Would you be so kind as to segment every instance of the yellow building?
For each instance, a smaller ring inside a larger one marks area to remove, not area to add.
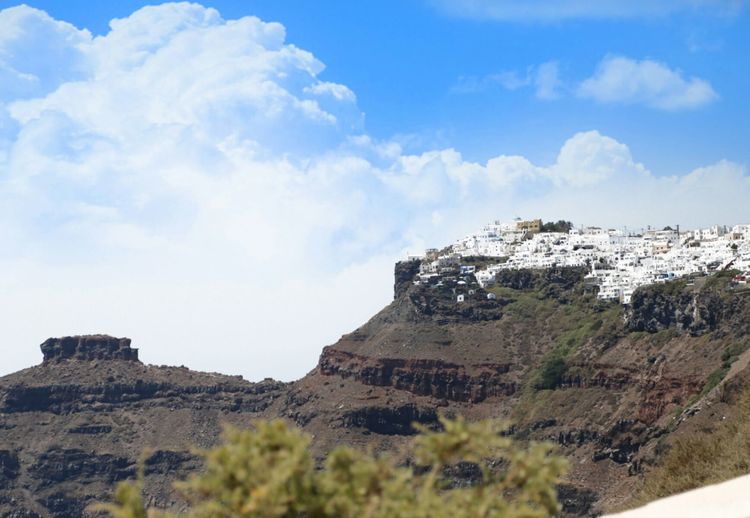
[[[531,233],[540,233],[542,223],[541,219],[535,219],[533,220],[520,220],[516,221],[516,226],[517,230],[521,231],[525,231]]]

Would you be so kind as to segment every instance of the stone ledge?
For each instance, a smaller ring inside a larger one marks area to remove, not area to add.
[[[108,360],[138,361],[138,350],[130,347],[131,342],[130,338],[118,338],[106,335],[81,335],[47,339],[40,347],[44,357],[44,363],[50,363],[70,359],[82,361]]]

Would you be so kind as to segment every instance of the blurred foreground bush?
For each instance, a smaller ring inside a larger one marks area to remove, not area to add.
[[[339,518],[452,517],[548,517],[559,513],[555,484],[566,467],[563,460],[550,454],[550,445],[534,444],[522,450],[511,438],[503,436],[495,422],[468,423],[460,418],[455,420],[441,419],[444,430],[437,433],[423,428],[411,445],[411,454],[418,468],[399,465],[394,458],[367,454],[348,447],[338,447],[329,454],[322,469],[316,469],[310,450],[311,437],[279,420],[256,423],[252,430],[225,429],[221,446],[201,453],[205,460],[205,471],[177,484],[177,488],[191,506],[186,516],[191,518],[280,517]],[[121,483],[116,490],[115,503],[95,505],[95,509],[109,512],[114,518],[145,518],[174,516],[160,511],[146,509],[141,495],[143,476],[136,482]],[[469,462],[478,466],[482,477],[469,487],[451,488],[444,469],[460,462]]]

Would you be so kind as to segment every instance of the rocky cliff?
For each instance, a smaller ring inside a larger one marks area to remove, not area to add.
[[[43,354],[43,359],[45,363],[69,360],[81,360],[85,361],[98,360],[111,360],[138,361],[138,350],[130,347],[131,340],[126,338],[116,338],[104,335],[89,335],[87,336],[74,336],[59,338],[51,338],[42,343],[40,347]]]
[[[634,293],[631,305],[627,314],[627,327],[629,331],[644,331],[652,333],[671,328],[697,336],[717,330],[722,322],[735,334],[747,334],[750,330],[750,323],[745,319],[742,311],[745,298],[732,296],[732,291],[718,288],[727,286],[727,282],[734,272],[716,274],[716,277],[674,281],[669,283],[645,286]]]
[[[558,269],[502,272],[493,288],[482,290],[471,276],[447,273],[426,283],[407,282],[407,272],[414,272],[413,264],[396,265],[395,301],[364,325],[323,350],[317,369],[292,386],[282,413],[314,433],[322,452],[340,440],[392,450],[412,430],[402,424],[410,420],[433,424],[436,412],[508,420],[516,437],[556,442],[573,467],[560,491],[568,515],[592,515],[622,504],[637,488],[644,470],[653,465],[669,443],[669,437],[695,415],[728,373],[727,364],[740,364],[750,341],[747,327],[750,295],[731,287],[728,276],[695,279],[639,289],[630,308],[597,300],[584,284],[584,269]],[[456,296],[465,293],[462,303]]]
[[[130,339],[94,335],[49,339],[41,345],[44,360],[40,365],[0,379],[0,517],[84,517],[87,504],[110,496],[116,482],[135,476],[138,460],[146,451],[147,496],[155,506],[178,508],[182,505],[170,485],[171,481],[184,477],[201,466],[191,451],[192,446],[210,446],[218,440],[222,421],[246,424],[255,417],[268,417],[267,411],[287,390],[287,384],[271,381],[250,383],[236,377],[190,371],[184,368],[147,366],[138,361],[137,350],[130,348]]]
[[[315,435],[314,449],[321,458],[333,445],[344,443],[393,452],[413,432],[413,421],[436,427],[438,414],[507,419],[510,432],[520,439],[553,441],[573,466],[559,492],[568,516],[593,515],[621,504],[638,486],[642,476],[681,431],[710,422],[717,410],[731,413],[730,392],[746,384],[749,339],[750,296],[721,275],[638,289],[629,308],[597,301],[584,285],[582,269],[504,272],[492,288],[482,289],[471,274],[447,272],[429,282],[414,283],[419,261],[396,265],[393,302],[362,326],[323,350],[318,365],[306,377],[290,385],[269,380],[254,384],[235,377],[141,364],[129,340],[99,335],[50,339],[42,344],[42,364],[0,379],[0,517],[84,517],[86,504],[109,496],[115,482],[134,476],[138,459],[146,448],[146,493],[153,505],[177,510],[183,505],[169,483],[200,467],[189,447],[215,444],[223,421],[244,424],[257,417],[283,416]]]

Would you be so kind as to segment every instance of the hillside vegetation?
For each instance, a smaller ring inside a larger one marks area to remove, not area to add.
[[[416,466],[398,466],[392,456],[373,456],[348,447],[339,447],[330,452],[322,470],[317,470],[309,449],[312,437],[288,426],[281,420],[259,422],[250,430],[226,428],[223,444],[201,454],[206,464],[204,472],[176,485],[185,498],[192,506],[184,516],[198,518],[276,517],[343,518],[378,517],[515,518],[519,517],[544,518],[559,513],[555,485],[566,464],[563,460],[550,455],[551,445],[537,444],[522,449],[510,438],[502,435],[501,428],[491,422],[468,423],[460,418],[455,420],[441,419],[443,431],[430,431],[421,427],[421,434],[411,444]],[[93,506],[95,510],[107,511],[115,518],[172,516],[155,510],[147,510],[141,495],[141,483],[121,483],[116,492],[116,503]],[[461,462],[473,465],[480,473],[477,482],[467,487],[450,487],[451,482],[445,475],[446,469]]]
[[[229,505],[222,487],[227,480],[243,479],[238,493],[271,499],[301,481],[307,512],[390,516],[379,506],[387,486],[383,480],[397,478],[414,496],[396,494],[398,505],[417,515],[427,508],[435,516],[447,510],[459,517],[473,502],[482,502],[482,483],[505,483],[515,455],[508,449],[500,456],[507,460],[485,464],[499,478],[485,478],[467,463],[455,464],[430,481],[430,468],[407,469],[416,465],[414,422],[436,433],[441,428],[439,415],[465,418],[467,422],[506,421],[511,448],[533,463],[525,444],[553,443],[570,468],[555,487],[562,516],[593,516],[632,504],[632,495],[645,500],[744,473],[748,460],[747,404],[740,397],[750,387],[750,290],[732,283],[732,272],[639,288],[628,306],[598,301],[593,286],[586,285],[586,269],[504,270],[493,287],[481,287],[470,273],[442,273],[434,282],[414,283],[419,261],[399,263],[395,270],[394,301],[360,327],[324,349],[316,367],[295,383],[251,383],[235,377],[141,364],[128,340],[104,336],[67,337],[43,343],[44,361],[37,366],[0,378],[0,515],[22,512],[46,518],[88,517],[87,506],[111,493],[116,483],[137,477],[137,460],[144,447],[152,452],[143,460],[142,501],[135,485],[117,491],[121,501],[143,502],[165,513],[195,512],[217,499]],[[245,428],[250,421],[281,419],[304,432],[277,431],[300,463],[291,477],[275,475],[265,453],[254,459],[261,463],[248,472],[238,444],[256,444],[253,451],[264,451],[246,432],[228,432],[218,450],[222,422]],[[352,481],[344,495],[333,493],[326,480]],[[322,509],[319,498],[338,499],[343,507]],[[491,503],[511,510],[515,504],[514,490],[503,503]],[[282,516],[294,506],[256,516]],[[196,445],[210,452],[198,455],[189,448]],[[534,512],[548,512],[551,507],[538,504]],[[319,473],[309,466],[330,466]],[[174,480],[190,480],[174,489]],[[143,505],[132,516],[145,516]]]

